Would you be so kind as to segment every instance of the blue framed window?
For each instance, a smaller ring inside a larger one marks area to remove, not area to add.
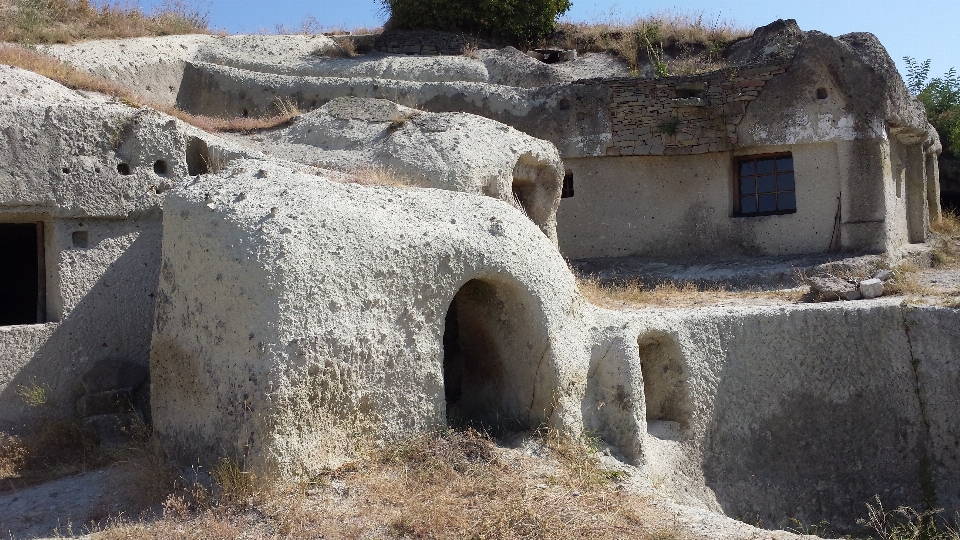
[[[737,159],[737,216],[759,216],[795,213],[797,209],[796,201],[794,167],[792,154],[787,153],[772,155],[748,156]]]

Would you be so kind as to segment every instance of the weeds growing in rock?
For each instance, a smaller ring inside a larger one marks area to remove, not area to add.
[[[16,393],[29,407],[43,407],[50,404],[49,390],[47,386],[39,384],[34,381],[27,385],[18,385]]]
[[[867,517],[857,522],[873,532],[877,540],[960,540],[960,531],[950,526],[942,516],[942,509],[919,511],[903,505],[892,511],[885,510],[878,496],[875,500],[875,505],[867,503]]]
[[[664,281],[654,285],[649,285],[638,279],[613,281],[606,281],[591,277],[580,276],[578,280],[579,289],[587,301],[602,307],[617,309],[628,307],[693,307],[713,305],[725,305],[762,302],[799,302],[803,294],[794,290],[768,291],[731,291],[720,285],[700,285],[690,282]]]

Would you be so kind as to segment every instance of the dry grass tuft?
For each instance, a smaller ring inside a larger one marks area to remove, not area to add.
[[[722,57],[728,45],[736,40],[750,35],[750,31],[727,21],[719,20],[712,22],[704,21],[702,15],[665,12],[631,21],[623,20],[589,23],[560,22],[557,26],[557,36],[554,45],[577,50],[581,53],[592,52],[612,52],[627,62],[632,70],[637,70],[645,63],[650,62],[662,75],[680,75],[707,72],[725,67]]]
[[[639,280],[629,280],[611,283],[590,277],[578,277],[578,283],[581,293],[589,302],[602,307],[613,309],[621,309],[625,307],[664,307],[673,308],[765,302],[776,302],[793,303],[801,301],[802,293],[794,290],[772,291],[731,291],[719,285],[706,286],[688,282],[665,281],[655,286],[648,286]]]
[[[937,268],[960,268],[960,215],[955,211],[944,212],[940,219],[931,224],[931,230],[933,234],[932,245],[932,258],[933,266]]]
[[[175,109],[164,107],[151,107],[178,118],[185,122],[208,132],[222,132],[251,133],[275,128],[288,125],[303,113],[293,101],[278,99],[274,104],[277,113],[271,116],[255,117],[219,118],[191,114]]]
[[[0,432],[0,485],[6,480],[18,477],[26,465],[30,451],[21,438]],[[0,491],[4,491],[1,486]]]
[[[419,437],[371,452],[365,458],[319,475],[308,482],[266,490],[242,503],[211,499],[205,506],[195,507],[184,496],[170,496],[161,519],[150,522],[115,521],[93,537],[106,540],[132,538],[197,539],[258,538],[352,538],[385,537],[446,539],[452,538],[544,539],[551,538],[661,538],[664,531],[644,498],[620,490],[615,483],[617,475],[605,470],[584,440],[544,430],[531,443],[544,458],[498,447],[489,437],[473,430],[459,431],[449,430]],[[675,530],[669,537],[680,538]]]
[[[327,50],[327,55],[333,57],[349,58],[357,56],[357,52],[355,42],[348,37],[338,37],[333,39],[336,45],[336,48]]]
[[[209,21],[207,13],[194,8],[185,0],[165,0],[160,7],[147,14],[134,5],[115,2],[103,2],[96,5],[90,0],[0,0],[0,11],[3,15],[3,22],[0,26],[0,41],[28,44],[55,43],[70,43],[82,40],[97,39],[109,39],[182,34],[209,33]]]
[[[960,234],[960,213],[956,210],[944,210],[940,218],[931,224],[931,229],[934,233],[955,236]]]
[[[384,186],[409,188],[418,185],[409,177],[404,175],[393,169],[386,167],[370,166],[353,169],[345,179],[346,183],[353,183],[366,186]]]
[[[178,109],[144,101],[128,89],[109,80],[78,70],[56,58],[18,46],[0,45],[0,63],[21,68],[51,79],[73,90],[97,92],[112,97],[129,106],[137,108],[148,107],[175,117],[185,122],[208,132],[238,132],[247,133],[274,128],[288,124],[302,113],[293,102],[279,99],[275,104],[277,114],[265,117],[249,118],[240,117],[224,119],[190,114]]]

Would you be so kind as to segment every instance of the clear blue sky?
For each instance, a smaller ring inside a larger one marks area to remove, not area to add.
[[[592,21],[629,18],[667,10],[703,16],[706,21],[725,19],[749,28],[755,28],[781,18],[795,18],[803,30],[819,30],[835,36],[854,31],[866,31],[876,34],[903,72],[902,56],[911,56],[920,60],[932,58],[931,75],[940,75],[952,66],[960,70],[960,0],[767,0],[689,0],[681,2],[674,0],[572,0],[573,7],[566,17],[576,21]],[[378,26],[386,18],[377,0],[187,0],[209,10],[212,25],[232,33],[244,33],[275,30],[277,23],[296,28],[307,15],[311,15],[326,27]],[[139,0],[146,9],[158,4],[161,0]]]

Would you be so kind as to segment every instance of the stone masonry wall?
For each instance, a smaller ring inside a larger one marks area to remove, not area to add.
[[[493,48],[491,44],[465,34],[437,31],[395,30],[383,33],[373,47],[380,52],[400,54],[427,55],[463,55],[468,49],[487,48]]]
[[[736,129],[751,101],[755,100],[767,81],[785,72],[790,64],[777,64],[767,66],[744,68],[729,68],[705,75],[659,79],[622,78],[607,82],[612,91],[610,110],[612,139],[606,153],[611,156],[666,155],[687,155],[731,150],[737,142]]]

